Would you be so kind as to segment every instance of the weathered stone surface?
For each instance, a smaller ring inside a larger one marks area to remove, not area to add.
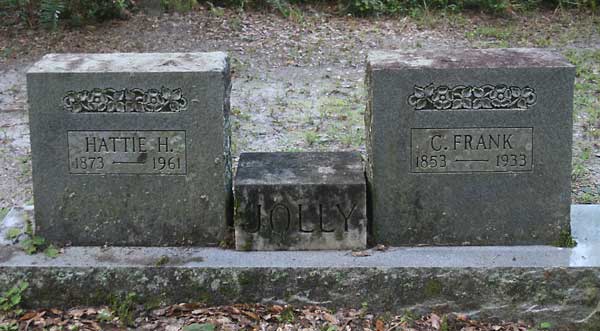
[[[572,106],[574,67],[559,55],[547,51],[530,49],[492,49],[488,50],[436,50],[372,52],[368,58],[367,81],[369,93],[366,121],[368,159],[367,164],[374,242],[395,245],[410,245],[421,244],[454,245],[547,244],[556,243],[562,235],[568,235],[569,227],[572,121]]]
[[[235,190],[235,226],[236,250],[277,250],[360,249],[366,246],[367,225],[366,212],[366,181],[361,157],[359,153],[351,152],[310,152],[306,153],[243,153],[240,158],[234,184]]]
[[[13,207],[5,216],[3,220],[0,220],[0,246],[5,246],[12,245],[16,241],[25,236],[24,232],[26,232],[27,222],[31,220],[33,212],[33,206],[29,205],[21,207]],[[21,233],[19,236],[12,232]]]
[[[471,317],[496,317],[509,320],[520,319],[537,323],[550,321],[557,330],[600,330],[600,237],[596,236],[600,228],[600,206],[573,206],[573,232],[579,245],[573,249],[542,246],[454,247],[392,247],[384,252],[369,249],[370,256],[356,257],[344,251],[317,251],[242,252],[212,248],[180,248],[71,247],[53,260],[42,254],[27,255],[17,248],[0,247],[0,292],[26,279],[31,286],[23,296],[23,304],[30,308],[108,304],[112,296],[123,296],[127,293],[136,293],[141,303],[148,305],[203,301],[210,305],[257,302],[302,305],[318,304],[329,307],[359,307],[366,302],[370,311],[403,314],[405,310],[467,313]]]
[[[217,245],[222,238],[230,216],[231,188],[229,113],[230,75],[227,54],[209,53],[121,54],[50,54],[34,65],[27,74],[30,114],[36,229],[37,233],[51,242],[60,244],[87,245],[173,246],[184,245]]]

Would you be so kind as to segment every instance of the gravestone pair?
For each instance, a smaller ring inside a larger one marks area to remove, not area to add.
[[[498,49],[494,50],[396,51],[370,53],[367,63],[368,106],[365,114],[369,213],[361,157],[356,153],[248,153],[240,157],[235,187],[235,208],[232,204],[229,113],[230,77],[227,55],[219,53],[47,55],[28,72],[36,225],[36,231],[53,243],[81,245],[122,245],[145,246],[216,245],[224,238],[234,209],[236,249],[345,249],[366,247],[368,213],[372,242],[393,245],[440,244],[448,245],[549,244],[569,231],[572,105],[574,68],[560,56],[546,51],[529,49]]]

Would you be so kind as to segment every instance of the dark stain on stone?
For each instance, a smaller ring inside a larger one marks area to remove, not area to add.
[[[162,66],[177,66],[180,64],[177,61],[173,60],[169,60],[165,61],[165,62],[160,65]]]
[[[143,163],[147,160],[148,154],[149,153],[140,153],[137,159],[137,162]]]
[[[113,254],[106,252],[102,252],[104,253],[97,254],[96,257],[95,257],[97,261],[102,262],[114,262],[118,261]]]
[[[7,246],[0,249],[0,263],[5,262],[11,259],[17,249],[16,247]]]
[[[369,64],[374,69],[393,69],[420,68],[424,67],[437,69],[460,68],[495,68],[538,67],[542,66],[547,67],[573,67],[563,56],[557,53],[548,54],[547,52],[540,52],[533,49],[482,49],[478,50],[470,49],[466,50],[448,49],[441,52],[438,50],[429,50],[388,52],[387,55],[396,55],[392,57],[372,58]]]
[[[70,70],[74,70],[80,66],[84,61],[84,58],[81,56],[69,61],[67,64],[67,69]]]

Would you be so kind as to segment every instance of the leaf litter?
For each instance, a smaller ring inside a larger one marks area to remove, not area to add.
[[[124,325],[116,313],[108,307],[88,307],[63,310],[52,308],[26,311],[19,316],[0,316],[0,331],[4,325],[18,327],[9,330],[47,330],[51,331],[66,330],[94,331],[101,330],[154,330],[187,331],[248,330],[280,331],[291,330],[313,330],[336,331],[348,330],[385,331],[509,331],[527,331],[533,327],[521,321],[511,322],[492,320],[475,320],[464,314],[448,314],[444,315],[432,313],[421,316],[408,313],[402,315],[376,314],[368,311],[368,308],[354,309],[341,308],[335,311],[320,306],[306,306],[247,304],[238,304],[212,307],[199,303],[183,303],[151,310],[147,310],[140,306],[131,325]]]

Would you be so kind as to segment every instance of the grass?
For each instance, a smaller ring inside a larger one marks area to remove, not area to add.
[[[312,131],[306,131],[304,135],[305,137],[305,142],[309,145],[307,146],[312,146],[316,144],[319,140],[320,137],[316,132]]]
[[[28,155],[18,156],[16,160],[17,160],[18,164],[19,164],[20,170],[19,176],[24,177],[22,178],[27,178],[31,177],[31,170],[32,172],[31,163],[31,156],[29,153]]]
[[[110,307],[114,314],[119,317],[120,324],[127,326],[133,325],[134,320],[135,316],[135,310],[137,303],[137,295],[134,293],[125,293],[118,296],[111,297],[111,302]]]
[[[571,47],[583,43],[594,44],[593,36],[597,35],[600,28],[600,17],[593,15],[582,15],[575,11],[560,9],[549,15],[534,11],[521,13],[504,17],[487,16],[483,22],[476,19],[465,19],[466,23],[461,23],[460,19],[450,19],[443,15],[437,18],[438,22],[434,29],[447,28],[462,31],[465,38],[475,48],[496,47],[539,47],[546,48],[550,47],[559,48]],[[452,16],[466,17],[460,13]]]
[[[490,26],[480,26],[482,27],[477,27],[473,30],[465,33],[466,38],[471,41],[484,39],[488,39],[492,38],[498,40],[507,40],[515,34],[514,27],[510,26],[506,27]]]
[[[581,132],[582,140],[575,143],[574,145],[572,178],[574,182],[574,188],[575,200],[580,203],[600,203],[600,192],[592,183],[590,186],[590,169],[594,163],[592,154],[594,145],[600,138],[600,49],[568,49],[562,53],[576,66],[576,78],[574,96],[574,116],[575,130]]]
[[[0,223],[2,223],[3,222],[5,217],[8,213],[10,210],[11,209],[7,207],[4,207],[0,208]]]
[[[331,96],[321,98],[318,103],[318,110],[323,123],[326,123],[324,130],[329,137],[344,148],[360,148],[364,143],[364,129],[363,125],[364,103],[362,94],[352,94],[346,97],[338,96],[333,97]]]

